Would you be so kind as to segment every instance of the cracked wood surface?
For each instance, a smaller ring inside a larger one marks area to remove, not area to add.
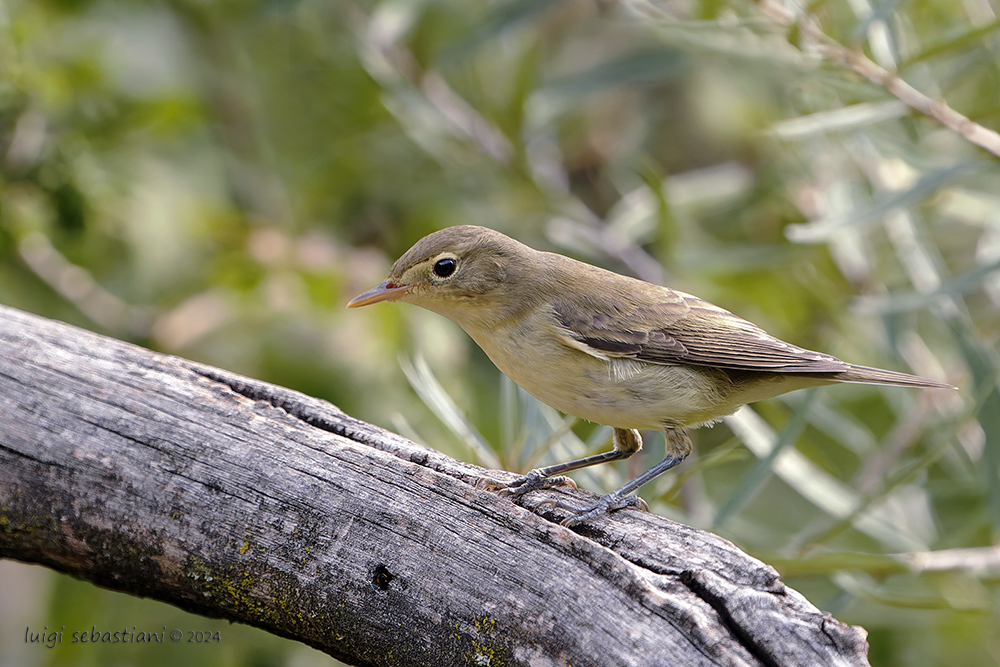
[[[865,633],[823,613],[781,582],[776,572],[723,539],[652,514],[626,510],[571,530],[558,526],[559,512],[538,516],[529,511],[546,498],[580,499],[594,495],[573,488],[530,493],[521,506],[475,487],[483,475],[509,476],[463,463],[347,415],[324,400],[179,358],[167,356],[3,306],[0,311],[0,556],[42,564],[108,588],[162,600],[197,613],[246,623],[306,643],[355,665],[732,665],[867,665]]]

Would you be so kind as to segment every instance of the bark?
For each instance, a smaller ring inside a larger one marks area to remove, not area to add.
[[[569,530],[558,525],[559,512],[531,513],[541,500],[556,497],[579,505],[594,495],[578,489],[529,493],[520,506],[475,486],[482,477],[507,475],[462,463],[347,415],[325,401],[180,358],[168,356],[8,308],[0,311],[0,556],[45,565],[108,588],[169,602],[192,612],[249,624],[308,644],[355,665],[789,665],[867,665],[865,631],[836,622],[781,582],[776,571],[715,535],[632,509]]]

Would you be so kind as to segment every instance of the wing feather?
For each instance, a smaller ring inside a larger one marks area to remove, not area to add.
[[[608,297],[607,303],[596,303],[593,297],[584,302],[564,298],[553,303],[554,314],[565,336],[573,340],[573,346],[605,359],[623,358],[665,365],[689,364],[741,370],[789,373],[835,373],[847,371],[852,366],[833,356],[804,349],[777,339],[753,324],[723,309],[690,295],[666,288],[659,288],[637,296],[642,302],[617,296]]]

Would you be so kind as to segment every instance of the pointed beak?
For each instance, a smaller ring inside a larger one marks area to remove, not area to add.
[[[393,301],[401,298],[410,292],[412,288],[407,286],[396,286],[387,280],[352,299],[347,305],[347,308],[354,308],[361,307],[385,301]]]

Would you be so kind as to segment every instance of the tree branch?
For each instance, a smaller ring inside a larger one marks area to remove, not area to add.
[[[555,494],[580,503],[585,490],[557,490],[530,494],[523,508],[474,486],[485,472],[350,417],[324,401],[186,360],[160,354],[0,306],[0,556],[42,564],[108,588],[162,600],[199,614],[246,623],[305,643],[356,665],[867,665],[865,631],[838,623],[781,583],[776,572],[719,537],[644,512],[626,510],[572,532],[528,510]]]

